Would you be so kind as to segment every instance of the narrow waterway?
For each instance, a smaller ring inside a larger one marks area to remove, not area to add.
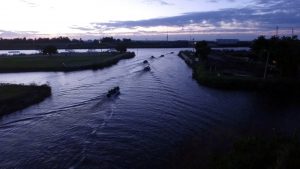
[[[205,135],[224,130],[233,133],[246,129],[256,131],[271,130],[275,129],[292,132],[297,130],[300,125],[300,107],[298,103],[288,101],[289,98],[278,98],[257,93],[234,91],[222,91],[200,86],[192,78],[192,71],[176,54],[182,49],[139,49],[134,51],[137,55],[134,59],[124,60],[112,67],[96,71],[82,71],[66,73],[59,72],[55,73],[17,73],[0,75],[0,82],[13,83],[23,83],[27,84],[34,83],[41,84],[48,83],[52,88],[53,95],[40,104],[32,106],[24,110],[0,118],[0,168],[23,168],[27,169],[42,168],[76,168],[127,169],[152,168],[164,161],[165,155],[183,140],[200,134],[205,140]],[[106,92],[114,86],[120,86],[121,93],[118,97],[106,98]],[[141,63],[146,59],[150,62],[151,72],[142,71],[146,64]],[[159,57],[162,53],[166,57]],[[156,59],[149,59],[153,55]]]

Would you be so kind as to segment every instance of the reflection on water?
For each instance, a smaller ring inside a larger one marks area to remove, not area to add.
[[[33,106],[22,111],[5,116],[0,121],[0,168],[132,168],[155,168],[164,161],[165,155],[183,140],[191,136],[202,135],[204,140],[206,134],[225,129],[234,132],[245,129],[254,130],[260,129],[269,130],[276,128],[288,131],[292,131],[299,127],[299,117],[298,113],[300,109],[298,104],[279,104],[266,97],[256,93],[244,92],[227,92],[200,86],[192,79],[192,72],[180,58],[176,56],[180,49],[141,49],[133,51],[139,54],[134,59],[124,60],[112,67],[96,71],[83,71],[64,73],[16,73],[0,75],[0,82],[19,83],[33,83],[41,84],[46,83],[50,84],[53,90],[53,96],[40,104]],[[121,95],[113,98],[106,98],[106,92],[114,86],[120,86]],[[151,68],[150,72],[143,72],[145,58],[148,59]],[[149,59],[153,54],[157,59]],[[174,51],[176,54],[166,54]],[[158,57],[165,54],[163,58]]]
[[[23,56],[33,54],[38,54],[42,52],[39,50],[0,50],[0,56],[3,55],[3,56],[10,55],[18,55]],[[59,49],[58,52],[61,53],[71,53],[75,52],[77,53],[94,52],[101,52],[110,51],[110,49]]]

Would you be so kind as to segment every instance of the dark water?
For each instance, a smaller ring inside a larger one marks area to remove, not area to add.
[[[0,75],[0,82],[29,83],[49,83],[53,89],[53,96],[40,104],[31,107],[22,111],[5,116],[0,121],[0,168],[95,168],[110,169],[119,168],[123,169],[148,168],[155,168],[164,162],[166,155],[187,138],[200,134],[204,140],[207,134],[225,130],[230,133],[246,130],[258,131],[278,129],[289,132],[295,131],[300,125],[300,106],[296,102],[285,101],[291,98],[278,98],[254,93],[233,91],[231,92],[211,89],[200,86],[192,79],[192,72],[180,58],[176,55],[180,49],[140,49],[135,51],[137,54],[136,58],[122,61],[112,67],[97,71],[84,71],[69,73],[34,73],[4,74]],[[118,85],[121,89],[121,95],[108,99],[105,95],[108,89]],[[142,72],[144,65],[142,61],[148,58],[151,68],[151,72]],[[150,60],[150,55],[159,56],[170,52],[175,52],[164,57]]]

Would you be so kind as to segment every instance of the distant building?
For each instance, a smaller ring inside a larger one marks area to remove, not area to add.
[[[217,45],[235,45],[239,43],[239,39],[217,39],[216,41]]]

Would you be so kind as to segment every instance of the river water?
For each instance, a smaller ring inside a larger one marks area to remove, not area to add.
[[[0,75],[0,82],[29,84],[34,83],[41,84],[48,83],[52,88],[53,95],[40,104],[32,106],[24,110],[0,118],[0,168],[24,168],[28,169],[41,168],[81,168],[122,169],[155,168],[164,162],[166,155],[187,138],[198,135],[205,139],[207,135],[220,131],[225,131],[229,133],[235,133],[247,130],[258,131],[280,130],[290,132],[296,131],[300,125],[300,107],[297,102],[289,101],[289,97],[284,98],[251,92],[233,91],[225,91],[212,89],[198,85],[192,78],[192,70],[176,55],[181,49],[139,49],[133,51],[137,54],[136,58],[121,61],[112,67],[96,71],[82,71],[67,73],[16,73]],[[112,98],[106,98],[106,91],[115,86],[120,86],[121,94]],[[151,72],[143,72],[145,58],[149,60]],[[149,59],[153,55],[156,59]],[[162,53],[165,57],[159,58]]]

